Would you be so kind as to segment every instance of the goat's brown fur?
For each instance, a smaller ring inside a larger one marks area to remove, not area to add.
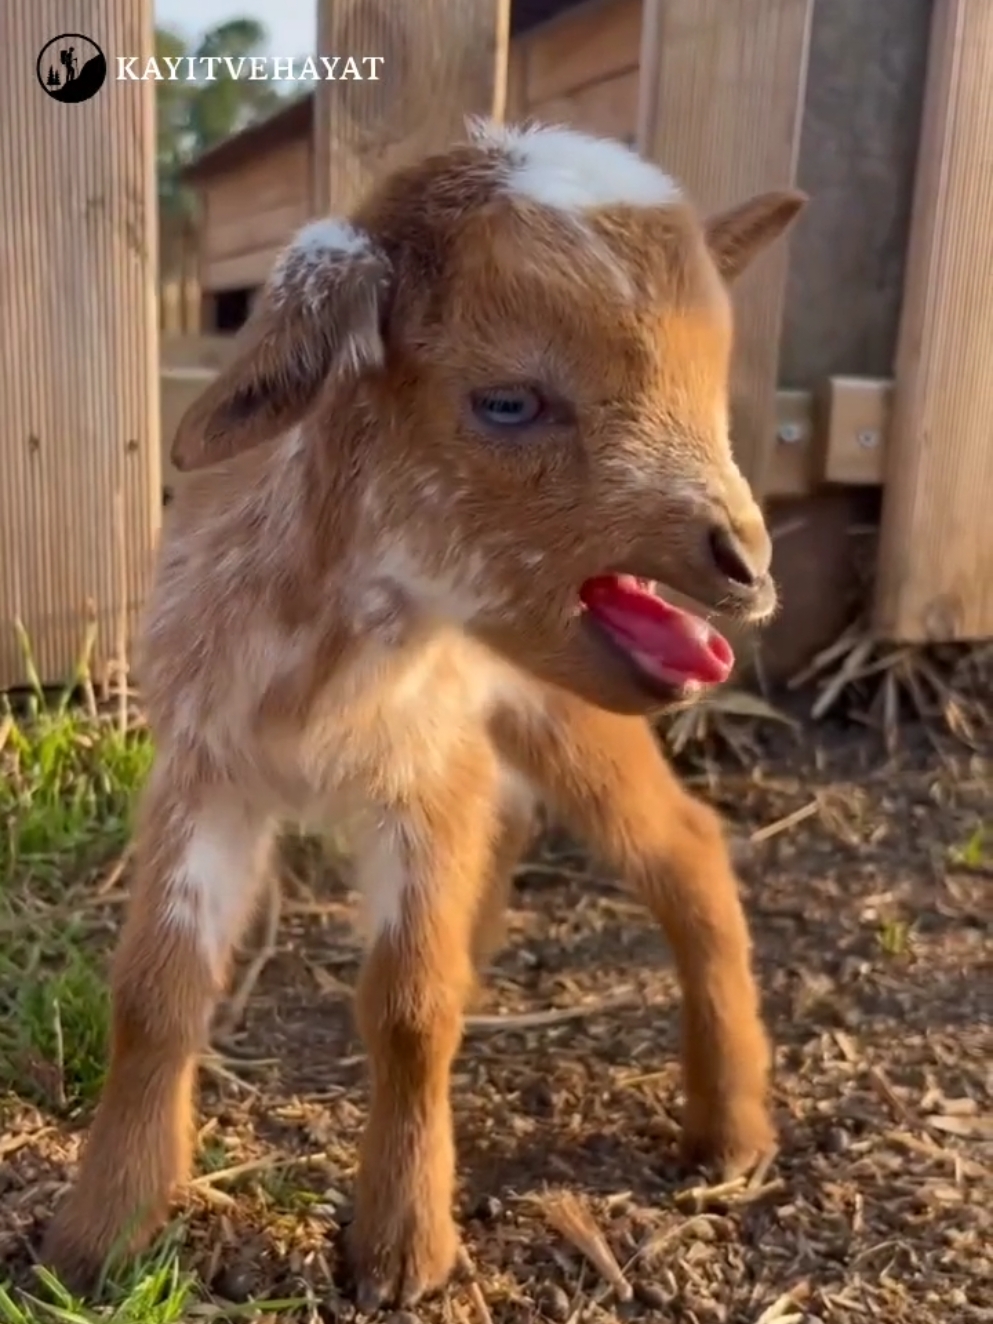
[[[538,797],[602,853],[661,924],[673,949],[685,1000],[686,1149],[739,1171],[774,1140],[766,1095],[769,1060],[736,883],[716,816],[677,785],[644,719],[662,701],[629,664],[579,626],[578,586],[606,569],[650,576],[747,620],[766,617],[774,604],[765,523],[730,455],[726,394],[732,323],[726,284],[790,223],[805,199],[792,191],[766,194],[703,224],[663,176],[619,147],[559,131],[543,159],[541,130],[518,134],[493,131],[387,179],[345,225],[307,231],[282,259],[241,337],[241,353],[187,414],[173,444],[176,465],[191,472],[168,512],[145,634],[140,680],[158,751],[136,831],[134,892],[113,971],[113,1038],[108,1076],[75,1185],[50,1226],[44,1256],[72,1283],[89,1283],[115,1245],[133,1253],[153,1235],[191,1164],[194,1066],[237,939],[250,918],[278,822],[356,808],[365,817],[358,882],[367,908],[368,952],[355,1003],[373,1083],[350,1244],[360,1302],[410,1301],[447,1280],[457,1253],[449,1076],[476,967],[493,952],[515,860],[528,841]],[[521,440],[491,433],[466,404],[474,389],[536,387],[547,407]],[[706,548],[717,524],[756,570],[751,585],[732,584]],[[574,148],[582,156],[574,173],[559,168]]]

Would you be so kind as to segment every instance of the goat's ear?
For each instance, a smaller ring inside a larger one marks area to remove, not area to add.
[[[759,194],[733,208],[708,218],[704,226],[707,246],[723,278],[729,282],[733,281],[749,266],[756,256],[785,231],[809,201],[808,195],[798,190],[778,190]]]
[[[371,239],[343,222],[319,221],[306,226],[280,257],[240,334],[242,342],[234,358],[183,415],[171,446],[171,461],[178,471],[190,471],[211,465],[273,439],[301,420],[328,379],[347,379],[382,363],[384,352],[382,328],[391,279],[390,261]]]

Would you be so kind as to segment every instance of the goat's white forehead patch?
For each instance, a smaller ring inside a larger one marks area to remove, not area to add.
[[[471,140],[479,146],[497,148],[506,159],[505,189],[543,205],[566,211],[581,211],[588,208],[613,205],[672,206],[683,198],[678,184],[664,172],[619,141],[599,138],[566,127],[541,125],[511,126],[485,120],[471,120],[468,125]]]
[[[369,251],[371,238],[347,221],[333,217],[317,219],[307,223],[294,235],[286,252],[317,261],[329,257],[349,256]]]
[[[332,217],[314,220],[303,226],[284,249],[273,268],[270,282],[277,291],[289,284],[303,284],[308,293],[317,293],[314,284],[324,272],[340,264],[343,259],[365,255],[372,251],[372,242],[369,236],[346,221]]]

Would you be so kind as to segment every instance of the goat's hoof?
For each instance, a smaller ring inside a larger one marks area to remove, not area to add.
[[[57,1213],[48,1228],[41,1246],[40,1259],[66,1289],[78,1297],[91,1298],[96,1290],[102,1273],[104,1258],[89,1243],[89,1239],[79,1226],[77,1220],[64,1217]]]
[[[147,1248],[165,1218],[165,1204],[156,1216],[140,1220],[122,1215],[120,1205],[108,1199],[105,1193],[95,1193],[90,1186],[73,1187],[61,1206],[56,1210],[43,1239],[40,1258],[65,1287],[79,1296],[92,1300],[108,1270],[118,1270]]]
[[[724,1182],[749,1174],[777,1150],[776,1130],[769,1112],[763,1102],[744,1103],[728,1103],[721,1107],[698,1105],[688,1107],[682,1143],[682,1157],[686,1166],[704,1166],[716,1172]]]
[[[384,1306],[410,1307],[427,1295],[444,1287],[453,1273],[458,1255],[459,1235],[450,1213],[438,1214],[408,1208],[377,1224],[357,1216],[347,1233],[347,1247],[356,1303],[361,1313],[372,1313]]]

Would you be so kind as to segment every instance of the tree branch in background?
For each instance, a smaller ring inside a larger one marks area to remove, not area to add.
[[[277,111],[295,92],[293,84],[233,77],[225,64],[213,66],[214,77],[206,79],[207,66],[195,63],[196,80],[187,79],[188,65],[182,68],[183,77],[156,83],[157,151],[161,278],[182,278],[189,254],[195,253],[197,222],[195,194],[182,182],[182,171],[194,159],[229,136]],[[189,57],[199,61],[212,56],[234,60],[265,54],[269,34],[262,23],[250,18],[235,18],[207,30],[194,42],[178,31],[166,28],[156,29],[156,56],[159,61]]]

